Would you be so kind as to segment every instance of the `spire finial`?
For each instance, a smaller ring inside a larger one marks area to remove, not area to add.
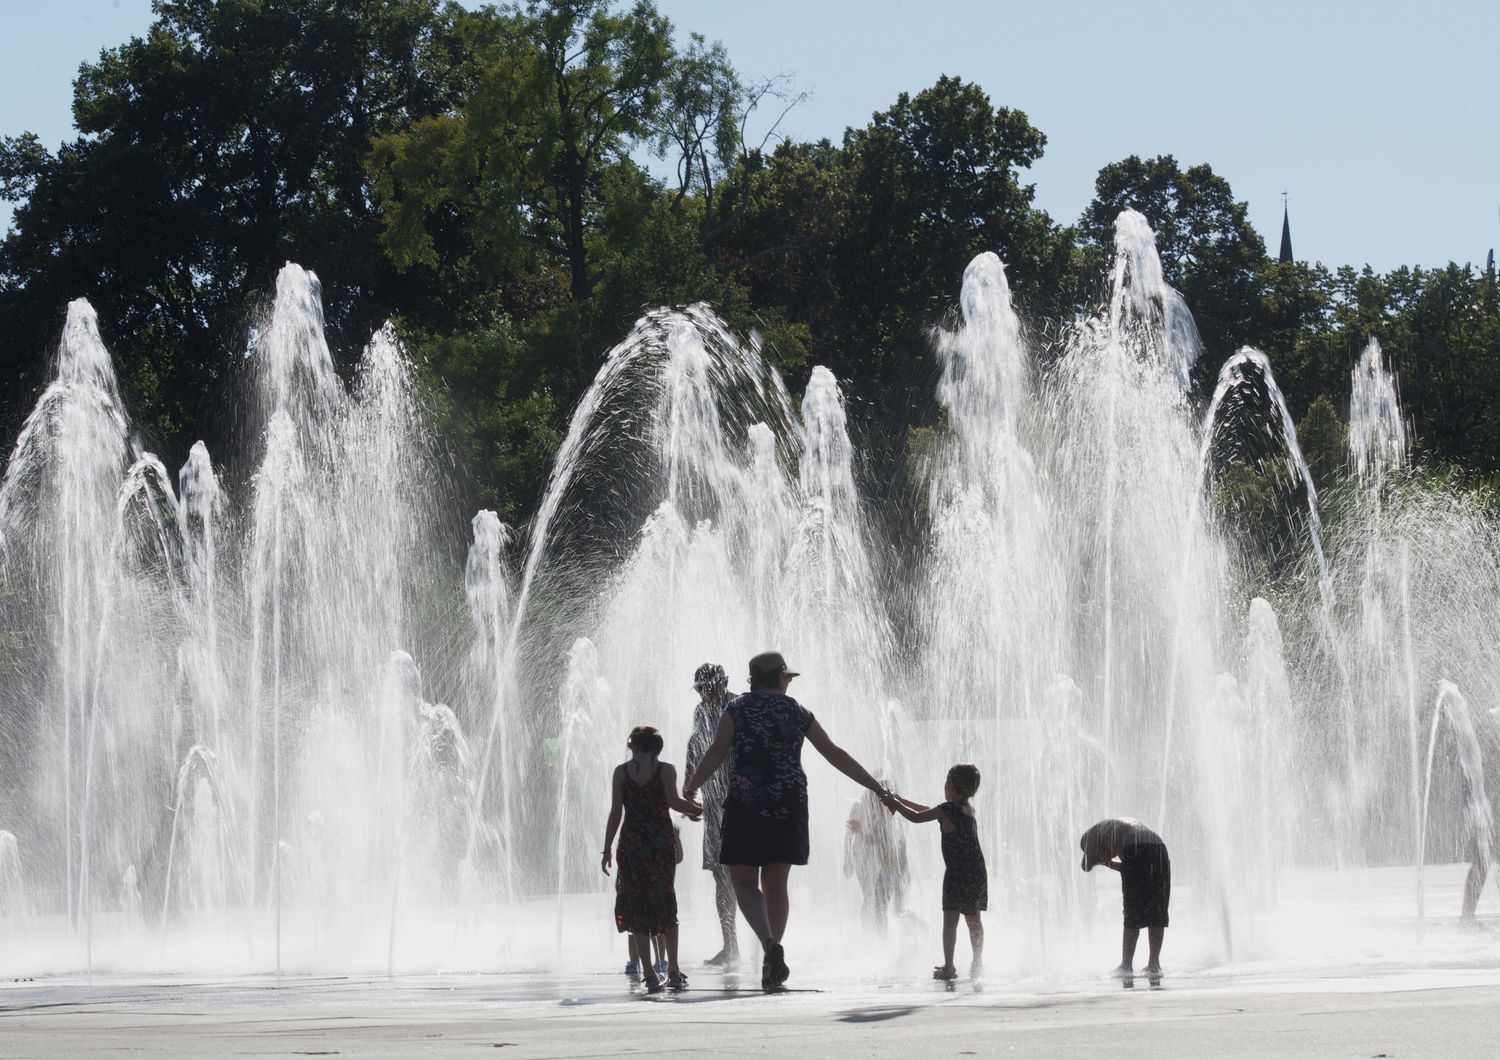
[[[1281,237],[1280,251],[1278,257],[1279,262],[1288,263],[1294,261],[1292,249],[1289,225],[1289,198],[1288,193],[1285,189],[1282,193],[1284,208],[1283,226]]]

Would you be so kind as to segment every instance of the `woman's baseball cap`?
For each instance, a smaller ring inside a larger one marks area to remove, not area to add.
[[[752,684],[769,683],[784,674],[790,679],[801,675],[797,672],[789,671],[781,652],[766,652],[753,657],[749,662],[749,677]]]

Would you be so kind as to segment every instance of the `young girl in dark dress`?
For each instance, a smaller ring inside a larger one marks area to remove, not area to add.
[[[678,796],[675,768],[657,760],[664,740],[654,727],[638,726],[632,730],[628,743],[633,758],[615,768],[612,784],[612,802],[600,868],[608,876],[617,829],[619,834],[615,913],[617,930],[634,936],[637,954],[647,955],[642,962],[647,989],[654,993],[663,989],[663,981],[649,963],[651,936],[665,935],[668,967],[665,985],[681,990],[688,984],[678,965],[678,930],[674,880],[677,855],[669,809],[677,809],[696,820],[700,808]]]
[[[987,907],[987,870],[978,839],[976,820],[970,802],[980,783],[980,771],[971,764],[959,764],[950,769],[945,784],[945,802],[935,807],[922,806],[892,794],[885,802],[913,823],[936,821],[940,824],[945,871],[943,883],[944,943],[944,963],[934,968],[933,977],[940,980],[957,979],[954,961],[958,918],[961,914],[967,922],[972,950],[971,977],[976,978],[981,974],[984,933],[980,915]]]

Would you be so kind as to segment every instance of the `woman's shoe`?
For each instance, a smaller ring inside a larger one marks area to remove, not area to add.
[[[645,977],[645,986],[648,993],[653,994],[659,993],[663,991],[665,987],[664,981],[652,972]]]
[[[688,979],[686,975],[680,971],[671,973],[667,976],[666,983],[667,988],[674,991],[680,991],[688,988]]]
[[[763,981],[769,981],[776,986],[785,982],[789,976],[789,969],[785,961],[784,950],[782,944],[773,942],[767,947],[763,965]]]

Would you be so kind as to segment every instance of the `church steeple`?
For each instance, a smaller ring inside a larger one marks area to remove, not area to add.
[[[1283,195],[1284,205],[1284,213],[1279,256],[1279,262],[1284,263],[1294,262],[1289,225],[1289,211],[1287,201],[1287,195],[1284,191]]]

